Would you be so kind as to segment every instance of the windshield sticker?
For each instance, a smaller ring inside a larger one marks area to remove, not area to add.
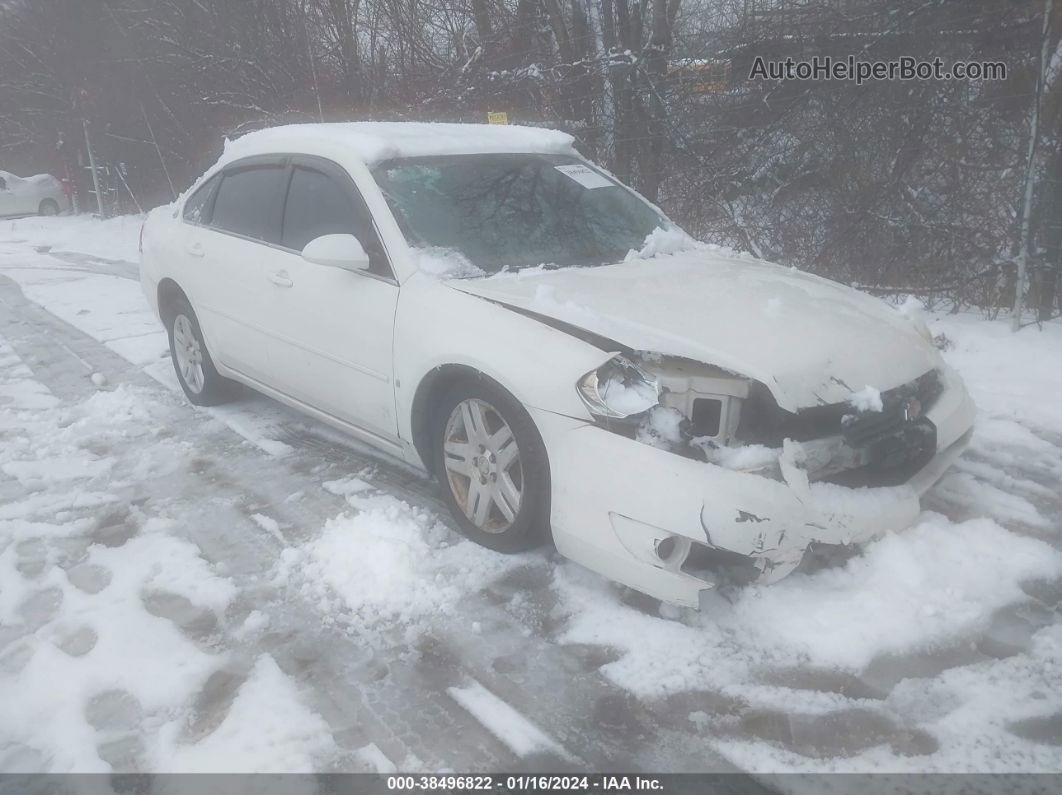
[[[589,168],[581,164],[572,164],[555,166],[556,170],[564,174],[581,185],[585,188],[590,189],[605,187],[611,187],[613,183],[601,175]]]

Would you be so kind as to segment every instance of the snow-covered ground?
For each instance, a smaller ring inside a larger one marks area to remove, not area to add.
[[[506,558],[479,548],[454,533],[430,482],[265,398],[254,396],[208,411],[188,406],[172,375],[164,334],[150,314],[136,280],[137,219],[52,218],[0,223],[0,771],[211,771],[595,769],[797,771],[1062,771],[1062,323],[1019,332],[972,314],[929,317],[980,406],[971,450],[930,494],[917,525],[877,541],[845,564],[720,596],[701,614],[662,610],[546,550]]]

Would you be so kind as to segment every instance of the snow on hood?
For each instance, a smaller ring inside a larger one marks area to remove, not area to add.
[[[781,407],[791,411],[816,405],[844,402],[863,389],[888,390],[917,377],[939,364],[939,354],[901,314],[876,299],[820,277],[703,246],[698,250],[599,267],[541,271],[446,282],[453,288],[577,326],[635,349],[684,357],[712,364],[760,381],[769,388]]]

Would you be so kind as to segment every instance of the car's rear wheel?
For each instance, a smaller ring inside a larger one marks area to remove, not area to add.
[[[54,216],[59,214],[59,205],[55,200],[49,199],[44,199],[39,206],[39,214],[42,216]]]
[[[465,535],[483,546],[502,552],[518,552],[538,546],[548,535],[550,484],[548,462],[543,443],[528,413],[516,400],[498,387],[485,381],[452,388],[437,404],[433,437],[434,469],[443,488],[444,498]]]
[[[207,406],[219,404],[231,398],[233,384],[218,373],[207,349],[196,315],[186,300],[178,298],[168,310],[168,328],[171,357],[179,382],[188,399],[195,405]]]

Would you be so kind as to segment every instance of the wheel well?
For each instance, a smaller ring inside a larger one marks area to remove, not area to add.
[[[40,202],[39,206],[39,210],[45,206],[55,206],[58,210],[59,204],[56,200],[49,198],[45,198]]]
[[[465,365],[451,364],[438,367],[427,374],[421,381],[414,396],[411,415],[411,433],[414,446],[428,471],[433,473],[433,458],[430,447],[430,437],[433,408],[439,396],[456,384],[467,381],[486,381],[508,393],[504,387],[492,378],[473,368]]]
[[[169,278],[165,278],[160,281],[157,293],[159,313],[161,319],[168,328],[174,305],[177,300],[182,300],[189,303],[186,295],[176,282]]]

